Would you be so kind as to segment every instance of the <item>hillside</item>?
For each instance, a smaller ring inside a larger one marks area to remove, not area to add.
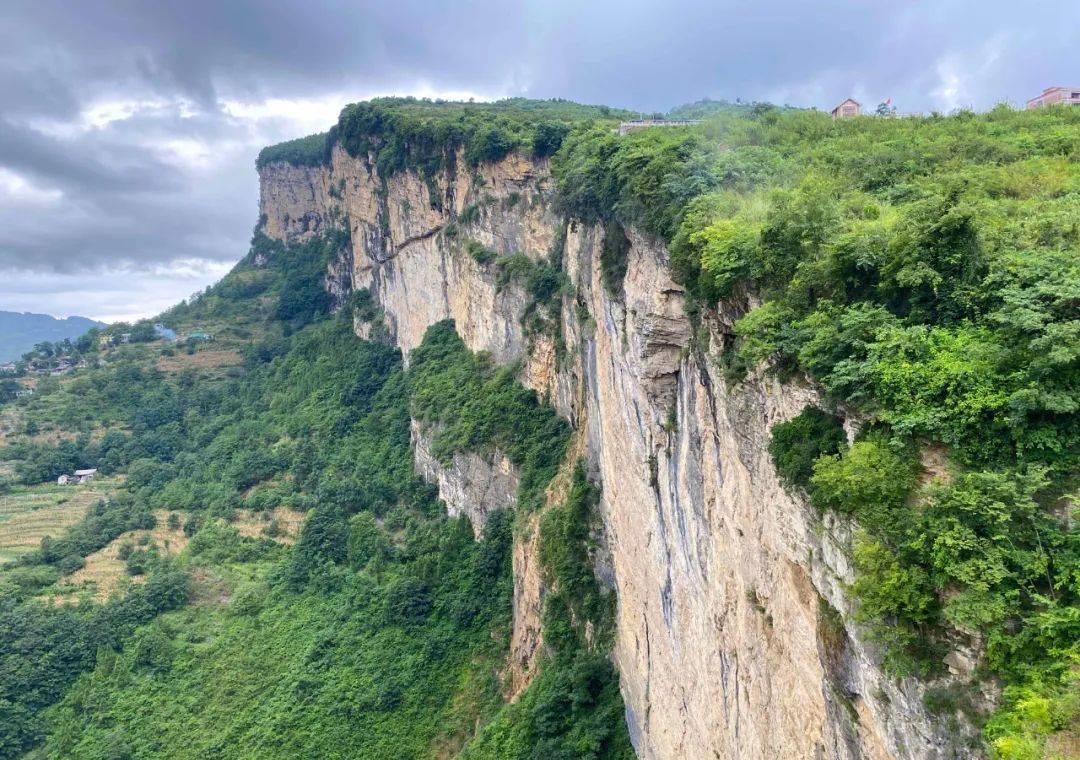
[[[260,155],[261,216],[247,256],[205,295],[162,316],[181,333],[210,332],[215,340],[89,347],[85,366],[3,406],[1,517],[45,504],[56,531],[34,548],[20,544],[0,573],[0,757],[712,758],[1063,758],[1077,755],[1080,543],[1076,521],[1080,207],[1080,112],[1063,109],[834,122],[820,113],[702,102],[682,109],[702,124],[616,135],[621,112],[551,100],[474,104],[385,99],[348,106],[329,132],[267,149]],[[57,474],[97,466],[103,498],[79,485],[58,493]]]
[[[74,316],[60,319],[44,314],[40,314],[0,311],[0,362],[16,361],[24,353],[33,349],[35,344],[45,341],[54,342],[66,339],[73,340],[92,328],[105,326],[104,323],[82,317]]]

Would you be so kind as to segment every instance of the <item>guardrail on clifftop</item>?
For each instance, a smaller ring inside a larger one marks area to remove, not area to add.
[[[619,135],[625,135],[631,132],[649,128],[660,127],[691,126],[701,123],[699,120],[676,120],[654,119],[645,119],[623,122],[619,125],[618,130]]]

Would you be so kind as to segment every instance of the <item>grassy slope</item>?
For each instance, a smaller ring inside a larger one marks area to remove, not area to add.
[[[387,625],[384,615],[385,585],[368,573],[343,572],[301,593],[292,593],[267,580],[274,567],[245,564],[238,579],[211,600],[162,617],[153,629],[162,632],[168,652],[159,662],[141,662],[137,642],[78,682],[50,718],[51,736],[42,755],[52,757],[97,756],[118,745],[131,757],[207,758],[244,757],[409,758],[430,756],[436,743],[450,745],[498,702],[495,678],[498,648],[487,634],[461,630],[451,624]]]

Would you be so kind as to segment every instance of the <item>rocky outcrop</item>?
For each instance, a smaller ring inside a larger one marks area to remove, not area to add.
[[[321,167],[299,167],[278,163],[262,167],[259,172],[260,186],[260,220],[264,233],[271,237],[283,241],[303,239],[324,230],[330,223],[330,215],[334,207],[331,202],[329,173]]]
[[[316,171],[278,166],[264,172],[262,209],[267,235],[303,237],[332,224],[347,224],[352,234],[352,282],[371,290],[383,311],[390,336],[407,352],[419,343],[428,325],[452,317],[467,346],[519,367],[520,380],[542,394],[575,426],[592,471],[602,482],[606,578],[618,593],[615,653],[632,738],[640,758],[972,758],[958,733],[922,707],[923,683],[886,677],[873,647],[855,624],[845,587],[850,581],[851,524],[820,517],[781,487],[767,452],[770,430],[818,398],[812,386],[757,374],[731,386],[719,368],[725,326],[720,315],[707,316],[695,331],[685,313],[683,290],[670,278],[665,247],[629,231],[628,269],[618,296],[604,289],[600,266],[601,227],[565,227],[552,210],[552,184],[545,165],[515,156],[475,172],[445,173],[428,181],[406,172],[383,184],[366,162],[334,149],[332,165]],[[519,320],[530,296],[512,283],[500,285],[493,266],[468,255],[467,239],[501,254],[521,251],[535,260],[556,255],[574,287],[563,299],[560,330],[567,352],[560,354],[551,336],[527,335]],[[430,457],[417,433],[417,465],[439,488],[451,510],[482,513],[505,503],[509,482],[489,460],[442,465]],[[539,583],[529,530],[515,544],[514,692],[527,680],[539,636]],[[265,187],[278,181],[287,187],[267,193]],[[487,495],[501,476],[497,500]]]
[[[516,469],[507,457],[496,451],[481,454],[470,452],[456,452],[449,463],[441,462],[432,452],[433,433],[414,420],[410,427],[416,471],[428,482],[437,485],[440,499],[445,503],[450,516],[464,515],[470,520],[475,536],[480,537],[490,512],[512,508],[514,504],[519,484],[519,477]]]
[[[512,565],[514,569],[514,581],[510,651],[507,665],[506,696],[512,700],[516,699],[531,681],[536,672],[543,639],[541,622],[545,588],[543,582],[539,559],[539,513],[533,513],[526,518],[522,529],[514,542],[512,552]]]

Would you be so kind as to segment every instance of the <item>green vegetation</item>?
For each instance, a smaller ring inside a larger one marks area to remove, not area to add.
[[[319,133],[263,148],[257,156],[256,166],[259,170],[270,164],[279,162],[286,163],[296,166],[316,166],[329,163],[332,144],[329,133]]]
[[[410,354],[409,382],[412,396],[412,417],[434,428],[433,453],[441,459],[448,460],[455,452],[465,450],[480,452],[498,450],[519,467],[520,481],[519,504],[527,510],[540,506],[544,489],[559,467],[564,455],[569,429],[565,422],[540,403],[534,392],[525,389],[516,382],[512,368],[498,367],[486,356],[471,354],[455,331],[452,321],[443,321],[429,328],[423,343]]]
[[[668,238],[674,234],[685,203],[709,186],[702,178],[697,184],[682,181],[673,173],[684,168],[711,144],[698,129],[677,127],[638,131],[622,137],[603,124],[585,124],[570,132],[551,164],[558,184],[558,201],[560,209],[568,216],[590,223],[614,220],[635,225],[649,233]]]
[[[600,256],[602,281],[607,292],[619,298],[623,296],[623,282],[627,271],[630,242],[620,222],[608,219],[604,225],[604,236]]]
[[[516,704],[503,706],[494,677],[506,650],[510,517],[495,517],[478,543],[462,521],[446,520],[431,490],[411,472],[409,416],[432,427],[436,456],[500,450],[520,469],[519,516],[544,507],[544,490],[566,455],[568,427],[505,369],[467,350],[449,322],[432,326],[406,372],[396,350],[354,339],[352,315],[379,316],[368,295],[355,294],[336,319],[323,283],[327,262],[349,241],[334,235],[287,247],[257,234],[248,258],[217,286],[164,315],[172,325],[198,325],[243,348],[243,361],[223,372],[164,370],[150,345],[124,346],[67,382],[42,381],[33,400],[18,400],[26,432],[0,454],[25,485],[80,464],[127,475],[123,494],[0,575],[6,600],[0,608],[2,756],[19,755],[46,736],[45,756],[331,755],[345,745],[379,756],[552,757],[626,757],[630,753],[608,647],[612,602],[592,577],[591,514],[597,495],[578,467],[567,503],[547,506],[538,521],[546,585],[544,668]],[[985,644],[981,676],[1001,679],[1005,699],[984,730],[998,758],[1047,757],[1077,719],[1076,680],[1080,665],[1080,545],[1075,505],[1080,451],[1080,111],[1056,108],[908,119],[872,118],[833,121],[825,115],[761,105],[691,104],[673,115],[704,120],[701,125],[614,134],[618,112],[557,101],[514,100],[483,104],[382,99],[346,107],[332,132],[268,148],[258,161],[318,165],[334,144],[376,165],[382,179],[412,169],[428,180],[462,156],[468,169],[518,151],[552,159],[559,211],[569,220],[603,225],[602,272],[606,290],[621,295],[631,229],[669,244],[673,274],[688,291],[694,315],[718,307],[744,314],[724,337],[723,363],[732,384],[763,364],[784,376],[807,375],[823,391],[825,408],[853,408],[868,423],[850,446],[837,419],[816,407],[775,428],[771,452],[783,482],[806,493],[814,507],[852,516],[860,525],[853,556],[860,618],[885,645],[887,665],[899,674],[937,671],[948,626]],[[178,566],[131,547],[146,588],[198,566],[206,604],[173,610],[183,593],[110,619],[98,607],[49,609],[32,599],[119,529],[159,508],[185,511],[192,541]],[[465,239],[467,253],[528,293],[527,333],[552,330],[566,286],[558,255],[541,264],[522,254],[499,256]],[[223,525],[240,507],[262,512],[279,505],[309,512],[298,542],[288,551],[243,539]],[[80,625],[77,657],[44,659],[29,676],[18,655]],[[461,236],[485,212],[476,205],[444,233]],[[43,424],[67,435],[39,436]]]
[[[465,244],[466,250],[473,259],[479,264],[484,265],[489,264],[494,261],[499,256],[496,252],[488,248],[482,244],[474,240],[467,240]]]
[[[79,468],[97,467],[104,474],[127,470],[136,484],[152,477],[152,469],[163,463],[173,462],[183,449],[197,444],[189,437],[204,415],[221,403],[221,384],[200,381],[196,362],[176,375],[163,371],[156,359],[173,349],[164,347],[159,354],[148,346],[123,346],[85,370],[61,381],[39,382],[39,392],[23,405],[30,425],[58,429],[66,436],[57,441],[41,440],[33,434],[17,438],[0,451],[0,458],[12,461],[16,477],[25,485],[55,480],[58,475]],[[287,350],[286,335],[325,315],[331,304],[324,285],[326,261],[348,242],[341,234],[312,240],[300,246],[285,247],[257,233],[253,241],[251,254],[228,276],[193,302],[179,305],[168,312],[168,320],[178,324],[231,324],[217,350],[242,347],[250,363],[257,365]],[[239,380],[240,366],[229,380]],[[257,335],[263,338],[254,344],[249,340]]]
[[[545,600],[545,630],[557,654],[575,652],[593,647],[602,651],[611,641],[614,634],[614,596],[599,585],[594,573],[593,553],[596,549],[593,538],[597,517],[596,512],[601,492],[587,480],[584,462],[579,460],[574,469],[570,492],[565,503],[548,509],[541,519],[539,554],[545,581],[553,588]],[[592,627],[591,635],[585,634],[588,627]]]
[[[739,102],[734,103],[724,100],[703,99],[699,101],[675,107],[665,115],[665,118],[675,119],[700,120],[726,113],[749,115],[763,111],[777,108],[768,103],[754,103],[750,104]]]
[[[258,228],[253,237],[249,253],[227,276],[193,300],[174,307],[161,316],[170,323],[185,324],[197,323],[213,329],[217,335],[233,333],[238,338],[250,339],[268,331],[275,332],[284,326],[285,334],[299,328],[325,314],[332,304],[325,285],[327,265],[350,245],[347,230],[334,230],[301,243],[287,246],[266,236]]]
[[[526,336],[547,335],[555,339],[557,350],[561,352],[565,350],[561,330],[561,314],[562,298],[570,289],[569,279],[561,269],[561,257],[553,255],[546,260],[537,262],[521,252],[498,258],[496,284],[500,291],[512,282],[520,285],[528,296],[528,300],[520,318]]]
[[[452,747],[471,732],[474,722],[501,703],[493,676],[502,650],[491,632],[505,629],[509,595],[509,535],[507,521],[493,520],[485,539],[476,543],[464,520],[433,522],[400,513],[386,521],[396,538],[364,511],[343,523],[349,544],[340,563],[329,561],[298,591],[276,576],[279,566],[256,566],[253,577],[238,581],[226,607],[195,606],[164,616],[120,652],[100,658],[92,672],[80,679],[51,717],[52,730],[43,754],[54,757],[97,756],[122,747],[131,757],[274,757],[347,756],[398,758],[428,757],[440,743]]]
[[[284,757],[320,753],[340,741],[368,748],[373,756],[417,757],[443,727],[465,675],[474,681],[477,700],[496,699],[489,673],[497,650],[491,632],[505,627],[509,593],[507,531],[496,532],[492,544],[474,544],[468,527],[436,519],[439,509],[428,488],[412,475],[408,431],[408,398],[397,352],[382,345],[361,343],[352,335],[345,320],[325,320],[291,336],[287,352],[272,361],[249,366],[245,377],[230,384],[184,434],[192,448],[169,461],[130,469],[129,488],[137,500],[225,517],[238,505],[260,509],[283,502],[316,504],[293,551],[262,574],[267,592],[252,591],[246,607],[231,616],[214,609],[186,611],[162,620],[152,634],[170,654],[145,667],[138,638],[117,656],[109,655],[69,693],[53,720],[48,756],[106,753],[122,732],[124,745],[133,756],[197,756],[225,744],[238,754],[274,747]],[[194,520],[189,560],[217,566],[263,558],[210,521]],[[238,711],[232,689],[238,676],[256,696],[249,712]],[[325,702],[296,698],[320,683]],[[372,529],[380,551],[365,550],[364,529]],[[355,720],[341,722],[339,709],[351,703]],[[386,527],[349,517],[360,514],[377,516]],[[199,646],[209,629],[214,633],[215,648]],[[250,600],[269,599],[263,618]],[[346,738],[327,729],[338,724],[350,727]],[[467,713],[456,726],[463,731],[476,716]],[[93,710],[81,701],[91,691],[95,696]],[[356,640],[369,643],[366,656],[357,650]],[[180,712],[178,704],[192,704],[192,714]],[[143,719],[152,710],[162,711],[156,720]],[[270,661],[285,670],[267,670]]]
[[[93,482],[76,487],[48,484],[38,486],[0,485],[0,563],[13,562],[40,548],[41,539],[47,535],[59,536],[66,528],[82,519],[87,509],[115,488],[116,483],[110,479],[100,478]],[[0,591],[1,598],[6,592]]]
[[[769,448],[777,473],[786,486],[806,489],[814,472],[814,464],[822,456],[835,454],[847,443],[841,420],[817,407],[808,406],[798,416],[787,422],[778,424],[773,428]]]
[[[945,624],[985,636],[987,667],[1011,684],[996,732],[1004,731],[1021,689],[1060,694],[1075,668],[1080,557],[1071,496],[1077,489],[1078,455],[1080,238],[1080,113],[1063,108],[1019,113],[1002,107],[982,116],[965,112],[948,118],[831,120],[822,114],[758,107],[717,110],[699,127],[641,131],[621,138],[602,128],[579,126],[568,135],[554,161],[561,207],[574,219],[631,225],[670,244],[674,274],[693,296],[695,309],[761,302],[738,321],[725,342],[725,361],[732,379],[764,362],[780,373],[805,372],[831,397],[867,415],[870,430],[850,449],[806,417],[778,430],[773,452],[784,481],[808,490],[815,505],[855,515],[865,530],[856,555],[863,614],[891,644],[889,662],[902,673],[937,668],[938,629]],[[945,453],[936,484],[924,485],[917,454],[928,446]],[[609,255],[610,286],[619,282],[618,256]]]
[[[572,123],[584,120],[616,120],[622,114],[607,107],[585,106],[563,100],[536,101],[518,98],[486,103],[435,102],[410,98],[382,98],[349,105],[342,112],[331,139],[338,139],[349,154],[358,157],[373,154],[380,174],[384,178],[408,169],[430,176],[454,164],[457,150],[461,149],[467,166],[473,169],[482,163],[496,161],[517,149],[542,158],[551,155],[559,148]]]
[[[137,626],[152,619],[159,613],[180,606],[187,597],[187,578],[183,573],[164,569],[125,598],[100,606],[52,608],[37,602],[14,603],[8,600],[0,608],[0,757],[17,757],[40,741],[47,727],[41,712],[61,696],[80,672],[93,666],[98,650],[107,650],[130,636]]]
[[[39,549],[20,558],[20,563],[26,565],[50,565],[58,567],[64,574],[69,574],[83,565],[81,561],[127,531],[154,528],[156,518],[144,505],[138,504],[127,492],[118,496],[96,502],[87,512],[85,516],[57,539],[46,535],[41,541]]]
[[[483,163],[499,160],[513,151],[521,151],[540,158],[551,156],[557,151],[574,123],[589,120],[615,121],[628,117],[629,113],[603,106],[587,106],[560,99],[540,100],[513,98],[487,103],[434,101],[414,98],[379,98],[347,106],[330,132],[290,141],[266,148],[258,155],[258,168],[274,162],[287,162],[300,167],[328,163],[331,147],[339,142],[349,154],[358,157],[373,155],[380,174],[384,179],[406,169],[419,171],[429,177],[455,163],[457,150],[462,150],[467,167],[474,168]]]
[[[87,418],[87,433],[55,444],[24,435],[0,452],[29,483],[80,464],[127,475],[117,494],[92,506],[81,520],[0,570],[0,711],[0,757],[219,757],[339,755],[397,758],[455,755],[490,720],[515,736],[543,735],[546,745],[577,758],[588,747],[627,746],[617,679],[603,649],[553,656],[517,705],[532,705],[528,713],[505,707],[497,674],[504,668],[509,635],[511,514],[492,515],[479,542],[465,519],[448,520],[432,489],[412,472],[409,415],[437,427],[436,452],[501,450],[520,468],[522,513],[537,508],[564,456],[569,426],[487,357],[469,353],[449,322],[432,327],[405,372],[399,352],[382,343],[359,341],[351,331],[352,317],[378,318],[369,293],[355,292],[333,318],[322,284],[327,260],[348,242],[333,235],[286,247],[257,234],[248,257],[220,284],[169,314],[175,324],[238,324],[252,338],[232,372],[220,374],[195,363],[175,373],[158,367],[165,349],[129,347],[38,396],[23,410],[31,420]],[[133,580],[108,602],[53,607],[37,597],[63,594],[60,583],[90,555],[129,530],[153,528],[156,510],[169,510],[169,524],[191,538],[175,556],[129,539],[115,550]],[[268,514],[279,506],[308,511],[293,547],[243,536],[229,523],[239,514]]]
[[[138,548],[128,552],[129,570],[149,578],[125,595],[104,604],[52,607],[33,598],[82,566],[83,558],[130,530],[154,526],[152,510],[168,503],[182,503],[191,511],[227,516],[240,502],[257,509],[270,506],[267,491],[249,487],[286,465],[279,451],[270,454],[241,445],[235,436],[250,434],[249,446],[259,437],[260,423],[251,419],[275,378],[254,352],[244,377],[223,378],[190,370],[171,376],[154,367],[157,354],[145,346],[132,346],[36,395],[25,407],[28,428],[40,427],[45,419],[87,420],[87,429],[106,430],[101,436],[82,435],[56,444],[18,438],[1,452],[3,458],[14,461],[16,474],[27,483],[54,478],[57,471],[83,465],[128,474],[123,492],[93,505],[82,518],[58,537],[45,536],[37,548],[0,572],[0,637],[5,660],[0,668],[0,702],[4,711],[0,757],[17,756],[39,742],[50,725],[42,712],[102,656],[108,657],[160,613],[181,605],[188,594],[188,575],[167,560]],[[273,286],[310,266],[308,261],[282,250],[268,280]],[[195,552],[212,537],[216,523],[195,519],[190,522]],[[203,317],[214,301],[177,308],[184,318]],[[231,276],[217,287],[220,303],[236,297]],[[296,325],[313,318],[305,309],[293,317]],[[260,432],[269,436],[274,421],[267,419]],[[323,321],[318,328],[328,330],[337,322]],[[239,551],[246,560],[256,555]]]
[[[541,518],[540,560],[549,589],[544,608],[544,635],[550,654],[536,679],[519,701],[504,708],[462,752],[463,760],[526,760],[532,758],[564,758],[568,760],[612,760],[634,757],[623,717],[623,706],[614,669],[606,654],[614,629],[614,596],[600,588],[593,571],[591,533],[600,491],[588,482],[581,461],[574,470],[571,491],[564,504],[550,507]]]

